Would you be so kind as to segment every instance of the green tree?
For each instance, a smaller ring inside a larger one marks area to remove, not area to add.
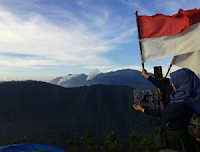
[[[34,141],[35,140],[31,138],[29,139],[25,136],[21,138],[16,138],[12,140],[12,144],[18,144],[25,143],[29,143]]]
[[[86,132],[85,138],[84,136],[81,141],[82,141],[83,145],[83,149],[84,147],[83,151],[88,152],[100,152],[101,146],[103,145],[103,141],[102,138],[98,137],[96,137],[96,138],[91,135],[90,132]]]
[[[131,152],[136,152],[137,150],[137,148],[142,139],[141,135],[140,135],[137,133],[134,132],[130,134],[128,139],[127,140],[128,150]]]
[[[67,143],[68,147],[66,151],[69,152],[67,151],[72,152],[80,152],[82,148],[82,142],[80,137],[78,133],[76,133],[72,139],[73,140],[68,140]]]
[[[154,135],[146,134],[141,141],[139,146],[138,147],[138,152],[142,152],[140,151],[145,152],[158,152],[159,150],[155,148],[155,144],[153,136]]]
[[[105,139],[106,139],[104,144],[102,148],[101,147],[102,152],[122,152],[124,151],[121,145],[117,140],[117,137],[115,132],[114,131],[112,132],[108,135],[107,135]]]

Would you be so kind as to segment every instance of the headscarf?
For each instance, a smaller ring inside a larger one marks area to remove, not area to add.
[[[180,69],[170,74],[171,80],[176,89],[176,91],[173,91],[170,95],[170,102],[171,104],[179,102],[183,102],[190,107],[198,114],[200,115],[200,82],[199,78],[195,75],[195,73],[188,69],[184,68],[182,69]]]

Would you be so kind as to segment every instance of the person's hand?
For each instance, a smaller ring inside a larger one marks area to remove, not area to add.
[[[142,76],[146,78],[147,80],[149,76],[146,70],[144,69],[142,69]]]
[[[133,107],[135,110],[143,112],[144,108],[143,107],[139,105],[133,104]]]
[[[196,137],[196,142],[200,143],[198,142],[200,142],[200,138]]]

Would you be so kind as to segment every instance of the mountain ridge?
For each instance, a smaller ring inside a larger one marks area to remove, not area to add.
[[[96,76],[89,80],[87,80],[88,76],[84,74],[77,74],[73,76],[74,75],[68,75],[64,77],[58,77],[50,81],[49,83],[62,86],[63,87],[72,87],[89,86],[98,84],[113,85],[119,85],[130,86],[136,89],[151,89],[155,87],[149,82],[143,78],[140,71],[129,69],[123,69],[121,70],[113,71],[106,73],[100,73],[96,75]],[[66,79],[70,76],[72,77],[70,78],[72,79]]]
[[[55,145],[55,142],[60,148],[65,148],[67,139],[68,141],[75,133],[79,133],[81,135],[85,135],[86,131],[90,131],[95,136],[104,136],[112,131],[116,132],[120,140],[126,139],[129,134],[134,131],[144,134],[150,132],[155,124],[155,119],[153,119],[133,110],[132,106],[134,102],[133,93],[133,88],[129,86],[105,85],[101,84],[97,85],[77,87],[73,88],[66,88],[44,82],[30,81],[18,81],[14,82],[6,82],[0,83],[0,123],[0,137],[0,145],[10,144],[13,139],[25,137],[33,139],[35,143]]]

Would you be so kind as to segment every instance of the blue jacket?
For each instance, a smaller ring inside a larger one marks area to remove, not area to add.
[[[193,110],[182,102],[178,103],[170,104],[163,109],[162,110],[152,109],[145,109],[144,112],[146,114],[153,116],[162,118],[162,128],[166,130],[177,130],[184,129],[188,127],[190,123],[190,119],[192,118]],[[163,83],[162,82],[155,79],[150,76],[149,76],[148,80],[163,91],[169,93],[173,90],[172,89],[170,86]]]
[[[190,119],[192,118],[193,110],[183,103],[178,103],[171,105],[167,106],[163,109],[162,110],[152,109],[145,109],[144,112],[146,114],[153,116],[162,118],[162,128],[166,130],[179,130],[188,128],[188,127],[190,123]]]

